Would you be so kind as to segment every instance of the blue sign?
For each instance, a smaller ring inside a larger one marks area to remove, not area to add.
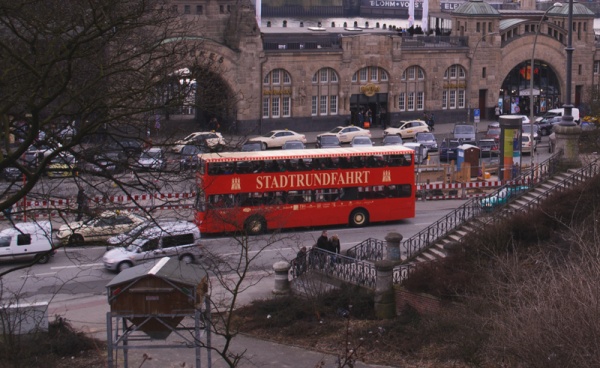
[[[480,109],[474,109],[474,117],[480,117]]]

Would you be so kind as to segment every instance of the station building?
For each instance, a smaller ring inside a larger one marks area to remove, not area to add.
[[[360,112],[371,110],[373,125],[388,125],[395,121],[422,117],[425,112],[434,114],[436,122],[474,122],[473,110],[478,109],[482,119],[494,118],[495,105],[501,106],[502,114],[530,114],[530,98],[534,98],[534,115],[541,115],[551,108],[563,106],[566,88],[566,50],[569,26],[573,29],[572,43],[573,47],[571,101],[575,107],[582,107],[591,97],[591,91],[598,87],[600,76],[600,57],[593,26],[595,14],[581,3],[573,3],[573,25],[568,25],[568,4],[537,10],[535,0],[523,0],[521,10],[499,11],[482,0],[469,0],[450,12],[439,12],[439,0],[429,1],[431,34],[412,35],[384,24],[323,24],[316,27],[290,23],[271,27],[258,27],[254,7],[250,2],[173,0],[173,8],[199,25],[195,39],[203,39],[200,54],[218,64],[222,87],[208,92],[230,102],[216,114],[225,128],[234,125],[237,132],[258,134],[273,129],[289,129],[299,131],[327,130],[337,125],[360,124]],[[190,110],[188,117],[203,122],[206,117],[202,112]],[[530,67],[532,56],[535,60],[534,67]],[[533,77],[534,88],[529,87]]]

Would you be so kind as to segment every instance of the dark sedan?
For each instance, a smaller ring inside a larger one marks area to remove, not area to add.
[[[457,160],[458,148],[463,142],[458,139],[446,139],[442,141],[440,146],[439,153],[440,160],[446,161]]]

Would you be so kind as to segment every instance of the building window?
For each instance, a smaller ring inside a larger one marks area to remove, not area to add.
[[[327,96],[320,96],[320,115],[327,115],[328,110],[327,109]]]
[[[486,67],[483,67],[482,70],[482,78],[486,78],[487,71]]]
[[[405,96],[405,92],[404,94],[403,92],[399,94],[398,105],[399,110],[401,111],[405,111],[406,109],[405,101],[406,97]]]
[[[330,96],[330,114],[333,115],[337,115],[338,113],[337,105],[338,97],[339,96]]]
[[[446,69],[444,75],[442,99],[442,109],[449,109],[464,108],[466,103],[465,97],[466,85],[466,71],[462,66],[455,64]]]
[[[271,118],[290,117],[292,109],[291,91],[292,91],[290,74],[286,71],[282,69],[275,69],[266,75],[263,80],[263,118]],[[283,79],[283,86],[281,82]]]
[[[175,13],[179,12],[178,11],[178,6],[176,5],[172,5],[171,10]]]
[[[225,9],[224,5],[220,5],[219,8],[220,14],[224,14],[225,13]]]
[[[582,73],[582,66],[580,63],[578,66],[578,74],[581,75]]]
[[[338,102],[339,88],[338,82],[339,78],[337,72],[331,68],[322,68],[315,73],[312,78],[312,114],[314,116],[318,115],[322,116],[327,115],[337,115],[338,113],[337,100]]]
[[[407,100],[408,111],[414,111],[414,100],[415,96],[414,92],[409,92],[408,95],[408,102]]]
[[[406,96],[402,98],[406,101],[406,106],[399,106],[400,111],[407,111],[424,110],[425,108],[424,104],[425,102],[424,98],[426,89],[425,74],[423,69],[417,65],[406,68],[402,73],[401,79],[402,77],[403,82],[399,84],[400,88],[400,96]]]
[[[203,6],[201,5],[196,5],[196,14],[198,15],[202,15],[203,13]]]
[[[386,71],[382,69],[381,72],[381,81],[387,81],[388,79],[388,75]]]
[[[291,98],[288,96],[284,96],[282,99],[282,116],[285,117],[290,117],[291,115],[291,110],[290,106],[291,102]]]
[[[191,6],[189,5],[184,5],[184,14],[191,14]]]
[[[367,81],[367,68],[364,68],[360,70],[360,80],[363,81]]]
[[[270,100],[268,97],[264,97],[263,100],[263,118],[268,118],[270,109],[269,110]]]
[[[378,68],[376,67],[372,67],[370,68],[371,74],[371,81],[377,81],[378,79]]]
[[[276,96],[275,96],[273,97],[272,98],[272,105],[271,114],[273,118],[277,118],[280,117],[280,97]]]
[[[600,74],[600,61],[596,61],[594,62],[594,66],[593,73],[596,74]]]

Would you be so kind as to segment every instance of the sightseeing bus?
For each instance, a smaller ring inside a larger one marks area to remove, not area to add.
[[[403,146],[383,146],[375,147],[210,153],[199,155],[199,170],[197,175],[196,221],[202,233],[216,233],[244,231],[248,234],[259,234],[269,230],[289,228],[349,224],[354,227],[360,227],[375,222],[393,221],[415,217],[415,188],[414,151]]]

